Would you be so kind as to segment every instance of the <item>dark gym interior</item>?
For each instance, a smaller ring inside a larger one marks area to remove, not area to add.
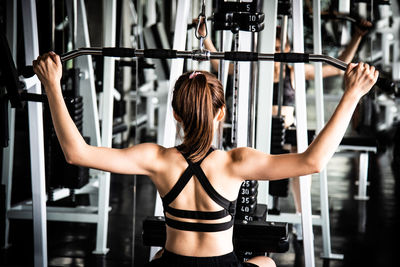
[[[263,196],[264,182],[241,188],[256,193],[240,193],[239,197],[252,197],[252,203],[242,203],[237,207],[235,227],[258,220],[266,229],[254,243],[267,247],[262,252],[239,249],[240,244],[247,246],[238,236],[234,236],[235,252],[241,260],[256,255],[268,255],[278,266],[328,266],[332,267],[369,266],[399,266],[397,256],[400,234],[400,26],[400,0],[325,0],[321,1],[301,0],[242,1],[204,0],[191,1],[179,0],[5,0],[0,2],[1,65],[0,74],[0,130],[1,154],[0,228],[1,234],[0,266],[55,266],[144,266],[154,254],[148,244],[158,244],[159,240],[147,240],[155,233],[151,227],[144,236],[143,224],[153,216],[164,216],[157,213],[157,188],[147,176],[110,173],[68,164],[58,140],[43,87],[33,78],[24,77],[33,58],[51,51],[63,56],[80,48],[123,47],[149,51],[145,56],[129,57],[120,52],[112,63],[97,50],[89,51],[90,57],[78,55],[74,60],[64,58],[61,86],[67,109],[80,133],[88,144],[124,148],[147,142],[163,144],[171,131],[166,106],[170,80],[173,75],[194,69],[210,71],[220,76],[226,89],[227,115],[216,146],[223,150],[236,148],[235,134],[254,134],[261,110],[271,110],[272,93],[265,105],[258,100],[261,94],[248,101],[249,122],[255,129],[235,129],[242,118],[234,116],[238,95],[236,79],[262,81],[262,65],[254,64],[248,75],[236,72],[235,63],[214,67],[202,49],[213,52],[206,40],[195,36],[199,23],[195,19],[206,16],[208,40],[213,40],[217,51],[238,51],[236,46],[247,46],[239,34],[251,34],[250,51],[265,54],[266,48],[275,50],[276,26],[288,36],[281,35],[293,50],[299,25],[295,24],[298,8],[302,9],[302,24],[305,55],[315,54],[315,8],[320,8],[321,54],[329,56],[325,64],[346,70],[329,60],[338,58],[343,63],[364,61],[378,69],[383,86],[376,86],[360,101],[337,151],[324,169],[326,178],[319,174],[311,175],[311,191],[312,233],[295,229],[301,225],[291,182],[269,185],[270,193]],[[290,153],[299,144],[300,112],[305,111],[309,143],[314,139],[319,126],[318,77],[305,83],[306,104],[302,110],[294,105],[294,122],[287,128],[284,116],[270,118],[271,132],[256,136],[254,140],[270,140],[270,154]],[[322,78],[323,84],[322,108],[326,124],[343,94],[344,83],[342,73]],[[192,59],[186,59],[179,68],[177,60],[152,54],[152,49],[171,49],[193,51]],[[38,234],[35,218],[45,227],[45,235]],[[277,242],[268,231],[284,231]],[[311,239],[314,250],[312,254],[303,246]],[[47,240],[45,248],[39,246],[35,236]],[[297,63],[289,62],[286,74]],[[43,214],[47,208],[47,220],[39,220]],[[176,32],[180,25],[184,25],[185,32]],[[328,192],[322,194],[325,178]],[[328,224],[328,235],[320,226]],[[45,206],[35,206],[39,198]],[[111,63],[113,76],[107,73]],[[42,103],[37,111],[32,105]],[[252,140],[247,144],[258,149]],[[321,201],[324,196],[327,202],[325,207]],[[307,260],[313,255],[314,265]],[[43,161],[43,168],[34,167]],[[174,47],[181,41],[183,48]],[[272,76],[267,76],[272,87]],[[265,241],[263,234],[272,238]],[[39,92],[32,91],[36,84]],[[327,219],[320,215],[328,212]],[[40,146],[40,151],[31,149]],[[113,100],[107,101],[106,94]]]

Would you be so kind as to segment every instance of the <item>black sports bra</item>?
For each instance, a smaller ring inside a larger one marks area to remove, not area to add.
[[[215,232],[227,230],[233,226],[237,200],[233,201],[229,201],[219,194],[212,186],[200,166],[202,162],[214,149],[210,148],[205,157],[199,161],[195,163],[191,161],[182,153],[184,157],[189,164],[187,168],[173,187],[162,199],[166,224],[170,227],[180,230],[200,232]],[[189,181],[194,176],[199,180],[207,195],[223,208],[222,210],[209,212],[203,211],[194,211],[177,209],[169,206],[170,203],[174,201]],[[231,216],[231,221],[220,223],[198,223],[179,221],[165,216],[165,212],[177,217],[190,219],[213,220],[222,219],[229,215]]]

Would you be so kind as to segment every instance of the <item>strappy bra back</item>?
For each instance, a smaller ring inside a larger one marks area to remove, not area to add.
[[[180,230],[202,232],[215,232],[227,230],[233,226],[236,207],[236,201],[230,201],[223,197],[214,189],[200,166],[203,161],[214,149],[210,147],[210,149],[204,158],[195,163],[190,160],[182,153],[188,164],[188,166],[171,190],[162,198],[164,212],[179,218],[209,220],[215,220],[224,218],[229,215],[231,216],[231,221],[220,223],[200,223],[180,221],[165,216],[166,224],[170,227]],[[181,192],[193,176],[193,178],[196,177],[207,194],[211,199],[223,208],[221,211],[194,211],[177,209],[169,206]]]

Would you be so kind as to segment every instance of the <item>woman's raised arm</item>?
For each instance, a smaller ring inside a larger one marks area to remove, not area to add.
[[[34,70],[44,87],[46,92],[51,112],[52,119],[55,130],[67,162],[71,164],[89,167],[117,173],[130,174],[139,174],[150,175],[156,171],[156,163],[164,148],[155,144],[141,144],[130,148],[122,149],[115,149],[111,148],[90,146],[85,142],[70,116],[64,101],[61,90],[60,81],[62,74],[62,65],[59,56],[52,52],[38,57],[33,63]]]
[[[333,115],[324,128],[310,145],[305,152],[299,153],[276,155],[268,155],[253,149],[245,148],[241,148],[235,149],[230,152],[232,160],[231,166],[232,174],[247,179],[267,179],[272,180],[305,175],[321,171],[337,149],[350,121],[356,106],[361,97],[367,93],[376,82],[379,74],[377,70],[372,66],[362,63],[357,64],[349,64],[348,68],[345,73],[345,85],[346,89]]]

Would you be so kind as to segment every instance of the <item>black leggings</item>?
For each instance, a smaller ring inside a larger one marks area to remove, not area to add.
[[[257,265],[247,262],[241,263],[233,252],[221,256],[207,257],[198,257],[184,256],[180,255],[164,250],[164,251],[161,257],[152,261],[145,265],[146,267],[161,266],[176,267],[185,266],[189,267],[193,266],[193,267],[197,266],[226,267],[257,267]]]

